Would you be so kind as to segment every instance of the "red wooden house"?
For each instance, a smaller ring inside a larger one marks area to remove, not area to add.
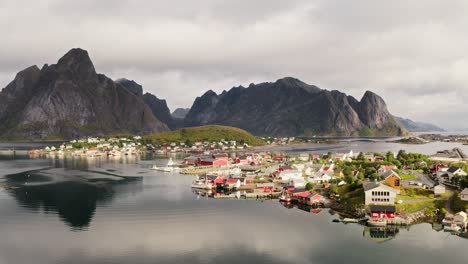
[[[211,158],[199,158],[198,163],[198,165],[203,166],[227,166],[228,164],[228,160],[226,159],[214,159],[210,157]]]
[[[370,208],[371,214],[371,218],[374,219],[385,219],[383,218],[391,219],[395,218],[395,214],[396,208],[395,206],[388,205],[371,205]]]
[[[276,161],[280,162],[284,160],[284,157],[282,156],[276,156],[272,157],[273,162],[274,161]]]

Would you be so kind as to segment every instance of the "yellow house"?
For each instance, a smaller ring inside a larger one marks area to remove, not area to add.
[[[395,189],[399,192],[401,188],[401,179],[399,175],[395,172],[392,170],[386,172],[381,176],[384,178],[383,183]]]
[[[340,178],[344,177],[344,175],[342,169],[335,169],[334,172],[334,176],[338,177],[342,177]]]

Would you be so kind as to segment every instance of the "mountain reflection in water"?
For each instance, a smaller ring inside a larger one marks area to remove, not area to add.
[[[42,212],[46,214],[57,213],[61,220],[68,225],[75,231],[86,230],[90,224],[95,213],[98,203],[104,205],[112,200],[116,196],[123,193],[119,190],[118,194],[113,190],[120,185],[130,185],[125,187],[125,189],[134,192],[142,188],[141,177],[124,177],[102,172],[72,170],[61,168],[43,169],[4,176],[7,184],[14,187],[8,191],[22,207],[34,212]]]

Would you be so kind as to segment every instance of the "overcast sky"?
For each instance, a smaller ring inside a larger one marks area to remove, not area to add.
[[[325,89],[336,89],[360,99],[366,90],[371,90],[382,96],[393,114],[421,121],[431,122],[450,129],[467,128],[468,122],[468,1],[434,0],[398,0],[388,1],[366,0],[321,1],[303,0],[195,0],[148,1],[140,0],[83,0],[79,1],[49,0],[26,1],[22,0],[0,0],[0,87],[5,87],[14,77],[16,72],[34,64],[54,63],[71,48],[78,47],[88,50],[97,70],[114,79],[125,77],[141,83],[145,90],[167,100],[172,111],[177,107],[190,107],[196,97],[211,89],[217,92],[236,86],[275,80],[287,76],[292,76]]]

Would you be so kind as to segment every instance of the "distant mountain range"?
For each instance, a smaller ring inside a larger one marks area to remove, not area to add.
[[[217,124],[238,127],[257,135],[289,136],[293,135],[390,136],[402,135],[409,131],[442,131],[438,127],[393,116],[389,112],[383,99],[371,91],[367,91],[360,101],[339,91],[328,91],[305,83],[295,78],[287,77],[272,83],[252,84],[248,87],[235,87],[218,95],[211,90],[196,98],[191,109],[177,109],[171,114],[165,100],[143,91],[143,87],[135,81],[123,78],[114,81],[102,74],[96,73],[94,66],[87,52],[81,49],[72,49],[54,65],[45,65],[40,69],[36,66],[32,66],[18,73],[13,81],[0,92],[0,139],[66,139],[96,135],[122,133],[147,134],[177,129],[183,127]]]
[[[445,130],[435,125],[429,123],[417,122],[414,121],[406,118],[399,117],[395,117],[396,121],[398,122],[405,127],[408,131],[413,132],[445,132]]]

